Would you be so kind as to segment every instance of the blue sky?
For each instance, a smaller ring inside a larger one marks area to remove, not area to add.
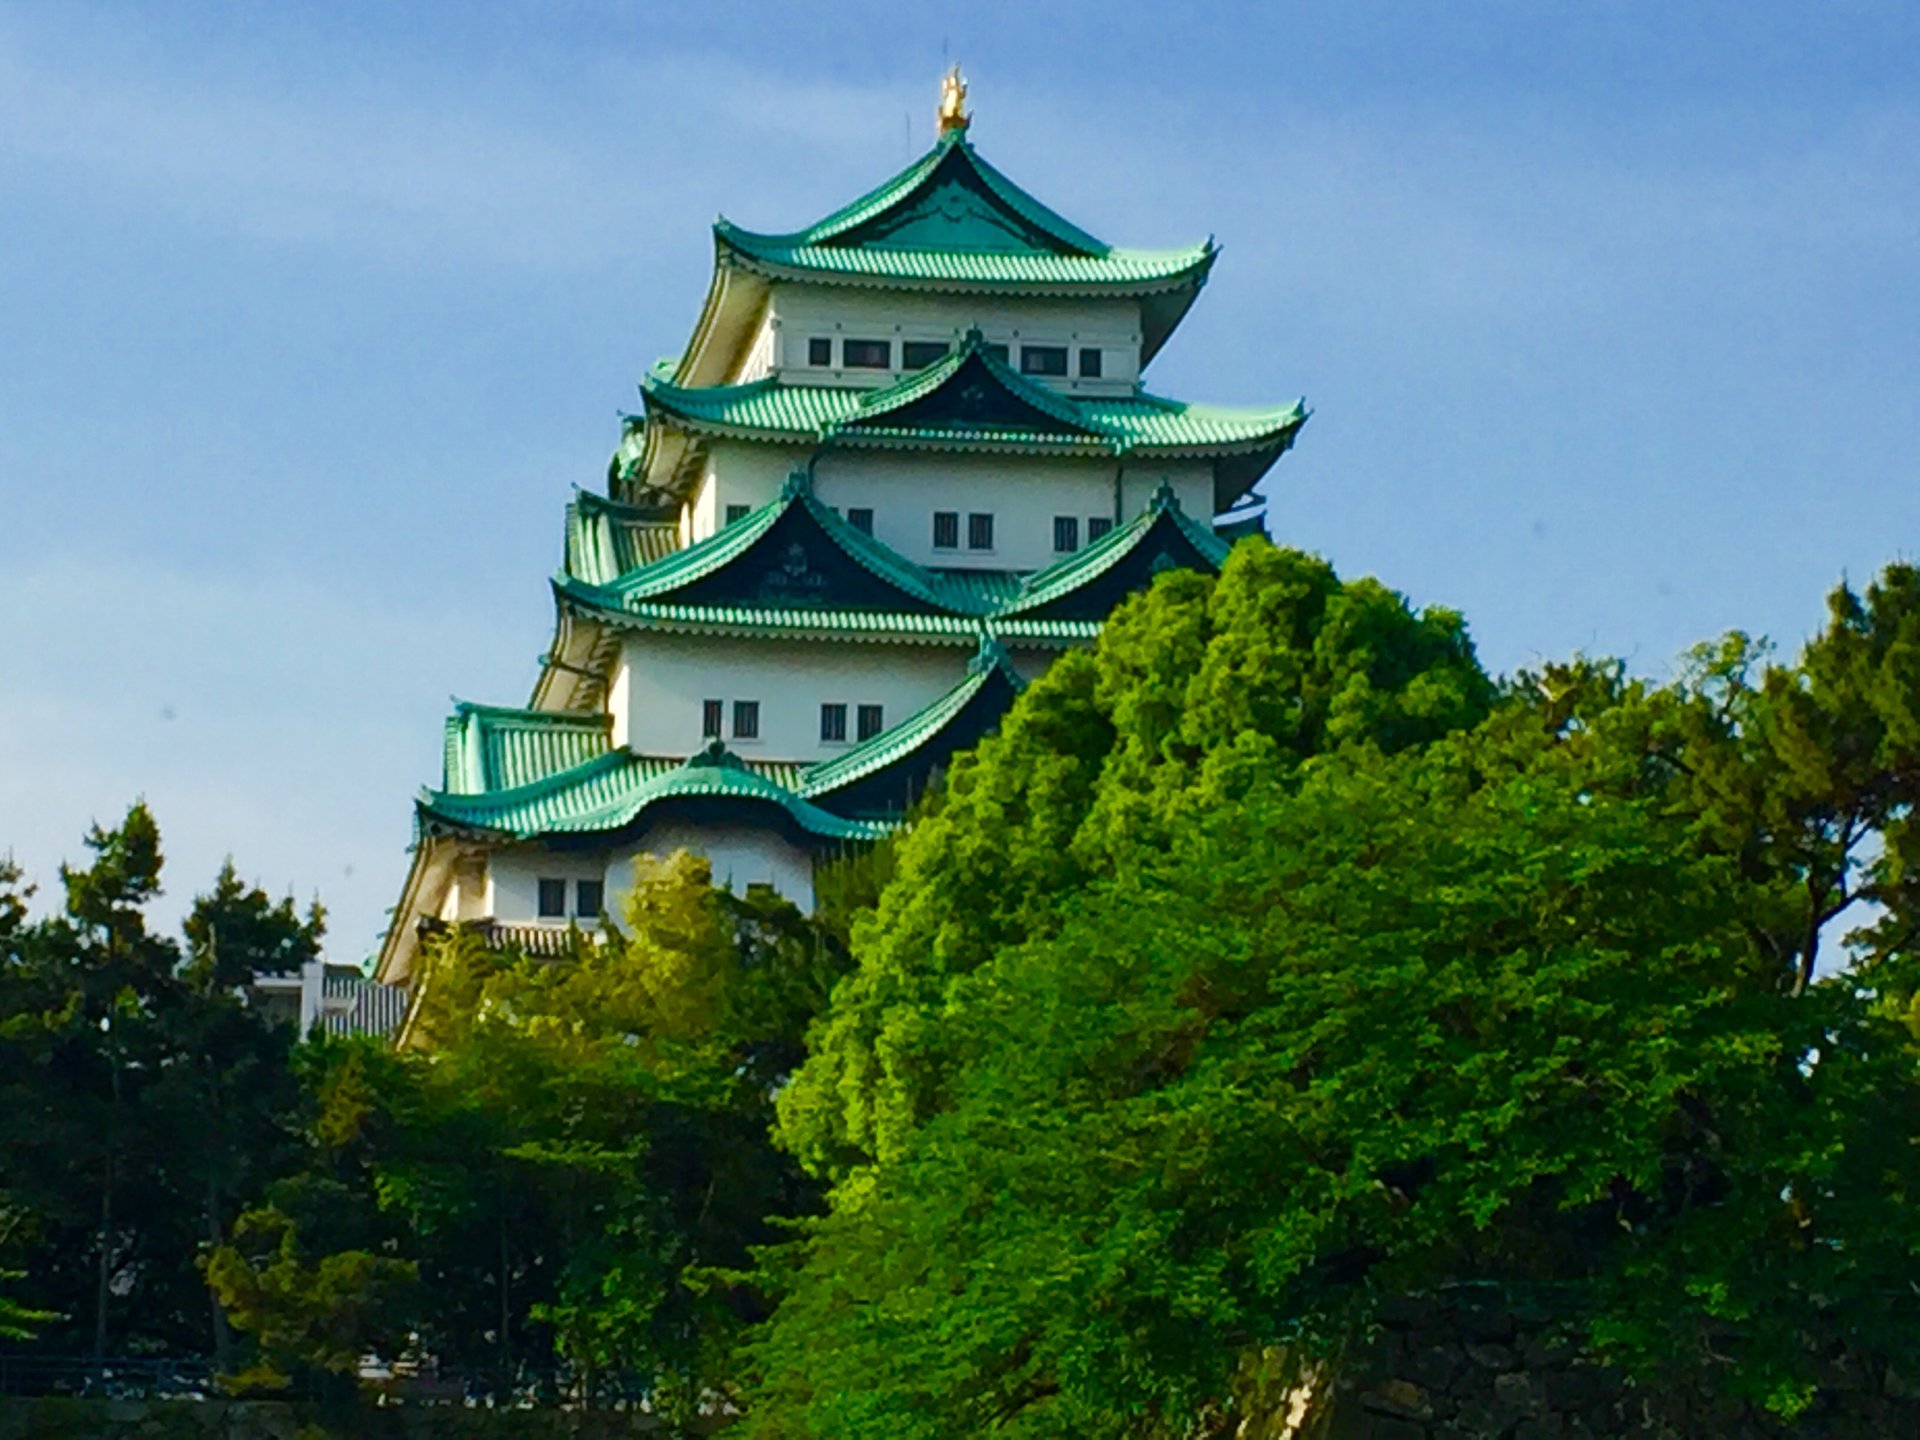
[[[1171,245],[1215,233],[1226,249],[1203,299],[1149,376],[1160,392],[1233,404],[1308,397],[1316,416],[1268,483],[1275,536],[1468,616],[1486,662],[1501,671],[1584,648],[1663,676],[1684,646],[1737,626],[1793,647],[1819,623],[1825,589],[1920,550],[1920,81],[1920,7],[1903,4],[1498,3],[1285,5],[785,4],[24,4],[0,2],[0,844],[47,884],[86,826],[145,795],[168,835],[174,908],[231,852],[249,877],[330,905],[336,956],[369,950],[403,877],[411,791],[434,776],[447,695],[519,703],[552,619],[547,590],[570,486],[596,486],[643,367],[682,345],[705,289],[715,213],[770,230],[808,222],[924,149],[945,55],[967,64],[981,151],[1061,211],[1116,244]]]

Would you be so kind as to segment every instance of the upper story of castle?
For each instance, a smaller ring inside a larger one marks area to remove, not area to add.
[[[1194,300],[1218,252],[1210,240],[1176,250],[1146,251],[1114,248],[1056,213],[987,162],[970,142],[964,84],[955,69],[943,85],[939,139],[930,151],[868,193],[798,231],[756,232],[722,218],[714,224],[715,274],[699,323],[671,378],[683,386],[734,384],[773,377],[799,384],[878,389],[935,363],[973,329],[1016,371],[1064,394],[1106,396],[1127,394]]]

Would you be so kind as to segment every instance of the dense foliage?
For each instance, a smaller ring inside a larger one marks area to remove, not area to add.
[[[617,938],[554,962],[486,952],[458,931],[431,947],[407,1049],[276,1031],[244,1004],[246,982],[312,956],[320,923],[222,873],[175,942],[142,919],[159,881],[159,838],[144,808],[91,838],[93,864],[63,874],[64,909],[33,920],[17,875],[0,876],[0,1328],[45,1349],[205,1353],[246,1384],[354,1370],[367,1353],[522,1377],[562,1362],[588,1392],[638,1386],[668,1418],[739,1408],[764,1437],[1193,1436],[1236,1433],[1294,1368],[1338,1358],[1384,1304],[1463,1281],[1517,1296],[1580,1344],[1661,1386],[1789,1416],[1890,1371],[1920,1376],[1920,965],[1920,572],[1895,566],[1862,593],[1836,591],[1826,625],[1789,665],[1740,635],[1701,649],[1666,686],[1584,659],[1495,682],[1481,670],[1460,620],[1259,542],[1239,545],[1219,579],[1174,572],[1122,608],[1095,649],[1062,656],[894,842],[825,875],[813,919],[766,895],[730,896],[687,856],[644,865]]]
[[[1912,1194],[1920,1193],[1914,1033],[1912,801],[1920,784],[1920,577],[1896,567],[1862,597],[1839,591],[1829,625],[1794,667],[1770,666],[1740,637],[1699,655],[1682,682],[1656,690],[1589,662],[1519,677],[1495,696],[1450,616],[1416,616],[1372,586],[1345,587],[1303,558],[1243,545],[1220,580],[1169,578],[1118,615],[1098,650],[1056,664],[999,736],[953,770],[947,806],[901,845],[898,877],[858,931],[857,958],[781,1107],[782,1134],[835,1189],[804,1243],[767,1258],[785,1297],[758,1349],[757,1434],[851,1437],[1230,1433],[1248,1360],[1283,1345],[1300,1361],[1335,1355],[1384,1299],[1459,1281],[1495,1282],[1545,1304],[1598,1350],[1661,1381],[1795,1413],[1838,1353],[1869,1370],[1920,1361]],[[1822,940],[1864,898],[1846,970],[1817,979]]]

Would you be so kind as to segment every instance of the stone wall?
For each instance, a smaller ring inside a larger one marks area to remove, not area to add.
[[[1337,1377],[1318,1397],[1316,1418],[1296,1433],[1336,1440],[1604,1440],[1640,1436],[1648,1440],[1784,1440],[1788,1437],[1920,1436],[1920,1396],[1896,1382],[1875,1384],[1836,1365],[1813,1407],[1790,1426],[1754,1409],[1726,1407],[1699,1396],[1643,1390],[1619,1372],[1591,1362],[1540,1317],[1521,1314],[1481,1293],[1463,1291],[1396,1306],[1374,1339],[1339,1368]]]
[[[0,1397],[0,1440],[668,1440],[669,1433],[652,1417],[625,1412],[586,1412],[555,1410],[494,1410],[456,1406],[357,1407],[350,1410],[268,1401],[116,1400]]]

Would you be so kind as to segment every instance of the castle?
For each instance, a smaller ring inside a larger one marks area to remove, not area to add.
[[[1169,566],[1217,570],[1233,538],[1261,528],[1254,486],[1298,435],[1304,404],[1246,412],[1175,401],[1147,391],[1142,375],[1198,296],[1219,253],[1212,241],[1164,252],[1114,248],[1067,221],[991,166],[970,143],[965,84],[956,69],[945,79],[934,148],[880,186],[804,229],[775,235],[715,222],[713,282],[685,352],[647,373],[601,494],[578,491],[568,508],[553,637],[525,708],[460,703],[446,725],[443,777],[418,797],[412,863],[377,965],[380,980],[407,983],[424,933],[457,923],[536,954],[560,951],[570,931],[619,913],[635,855],[689,849],[708,856],[717,884],[769,885],[805,907],[820,858],[884,835],[955,752],[976,743],[1063,648],[1090,643],[1115,605]]]

